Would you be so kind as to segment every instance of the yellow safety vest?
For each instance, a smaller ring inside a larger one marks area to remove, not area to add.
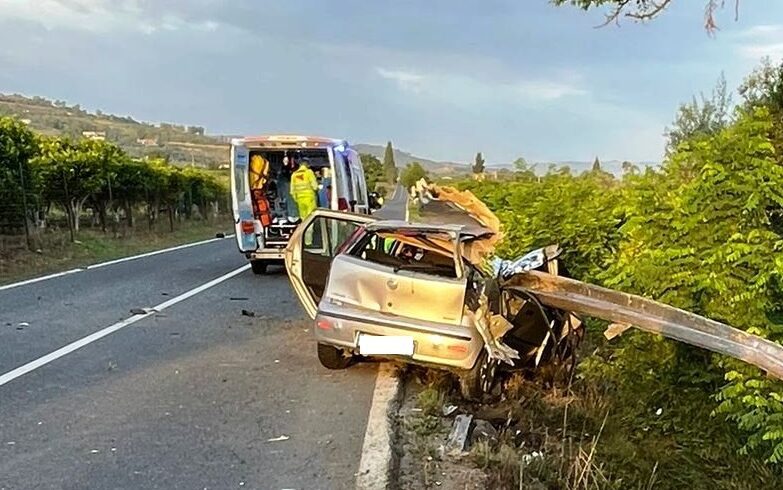
[[[301,195],[308,195],[308,193],[312,193],[314,195],[318,187],[317,179],[313,171],[305,166],[301,166],[291,175],[291,187],[290,191],[293,196]]]

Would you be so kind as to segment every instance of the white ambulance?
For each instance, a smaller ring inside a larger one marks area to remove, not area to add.
[[[269,264],[283,264],[284,250],[293,231],[301,221],[294,201],[290,193],[290,178],[302,160],[306,158],[318,181],[317,207],[366,214],[379,207],[376,193],[368,193],[362,164],[358,153],[344,140],[319,137],[288,135],[274,135],[232,139],[230,152],[231,170],[231,192],[238,248],[250,261],[255,274],[264,274]]]

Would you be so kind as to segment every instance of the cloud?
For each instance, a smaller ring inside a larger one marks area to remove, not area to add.
[[[753,26],[743,31],[737,37],[742,41],[737,44],[736,49],[737,53],[744,58],[756,61],[761,58],[768,57],[774,59],[778,59],[783,58],[783,24],[765,24]]]
[[[401,90],[419,93],[422,89],[425,80],[424,76],[409,71],[401,70],[391,70],[380,67],[376,68],[376,73],[384,79],[393,81]]]
[[[572,84],[556,81],[543,81],[530,80],[518,82],[515,85],[516,90],[522,95],[541,100],[554,100],[569,96],[586,95],[587,91]]]
[[[416,71],[378,67],[375,72],[384,79],[391,81],[402,91],[445,102],[450,102],[454,105],[480,105],[502,100],[511,103],[528,103],[557,100],[566,97],[584,95],[588,92],[567,80],[517,79],[508,80],[500,79],[480,78],[456,72],[424,74]]]
[[[216,21],[209,19],[190,19],[184,15],[185,10],[175,2],[160,1],[155,4],[142,0],[0,0],[0,21],[24,21],[38,24],[49,30],[58,29],[78,30],[100,33],[133,30],[147,34],[163,31],[175,31],[183,29],[191,29],[203,31],[215,31],[219,26]]]

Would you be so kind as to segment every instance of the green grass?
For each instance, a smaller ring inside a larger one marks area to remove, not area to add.
[[[40,252],[32,252],[21,246],[23,238],[14,239],[20,246],[12,247],[0,247],[0,285],[39,276],[115,259],[215,237],[216,232],[233,233],[231,220],[224,217],[210,223],[202,221],[193,221],[177,223],[174,233],[168,231],[168,222],[160,222],[152,232],[148,230],[146,223],[140,221],[136,228],[125,236],[115,237],[110,233],[105,234],[98,230],[86,229],[79,232],[75,243],[71,243],[67,232],[45,233],[36,241]]]

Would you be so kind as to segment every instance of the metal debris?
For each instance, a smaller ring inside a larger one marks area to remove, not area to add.
[[[266,441],[268,442],[277,442],[286,441],[290,439],[290,437],[285,435],[281,435],[281,436],[275,438],[271,438]]]
[[[456,405],[447,405],[442,408],[442,412],[443,416],[447,417],[455,413],[458,408]]]
[[[452,455],[458,455],[465,451],[471,423],[473,416],[468,414],[461,414],[456,416],[445,446],[445,453]]]

